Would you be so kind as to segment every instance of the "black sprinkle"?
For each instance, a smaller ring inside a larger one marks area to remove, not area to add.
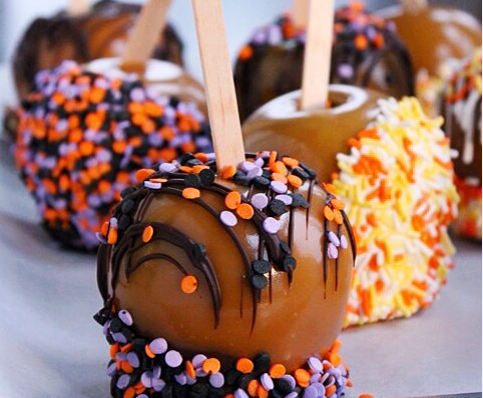
[[[292,194],[288,194],[292,197],[292,202],[291,206],[294,207],[300,207],[307,208],[309,207],[309,203],[307,201],[302,195],[298,194],[290,193]]]
[[[296,267],[296,259],[293,257],[289,255],[284,258],[282,266],[284,271],[289,272],[293,271]]]
[[[283,253],[287,254],[291,254],[291,250],[288,244],[284,241],[280,241],[279,246]]]
[[[268,178],[261,176],[257,176],[253,178],[251,182],[256,188],[264,190],[268,188],[270,184],[270,180]]]
[[[122,214],[119,219],[118,222],[118,229],[123,230],[127,229],[131,224],[131,217],[125,214]]]
[[[268,207],[268,208],[273,215],[279,216],[287,212],[284,202],[278,199],[274,199],[269,202]]]
[[[238,379],[237,382],[238,387],[244,390],[246,390],[249,382],[253,379],[253,375],[250,373],[249,373],[241,375]]]
[[[267,279],[264,275],[260,274],[254,274],[251,278],[251,282],[254,287],[258,289],[262,289],[268,284],[268,280]]]
[[[269,272],[271,267],[269,262],[265,260],[255,260],[252,264],[252,269],[256,272],[260,274],[263,274]]]
[[[269,354],[265,352],[258,352],[253,358],[253,362],[255,367],[255,371],[259,374],[266,373],[269,369],[271,360]]]
[[[189,386],[185,385],[184,386],[177,383],[175,383],[174,386],[174,395],[178,398],[184,398],[188,396]]]
[[[173,398],[173,388],[171,385],[167,385],[162,389],[161,394],[161,398]]]
[[[235,175],[233,179],[237,185],[248,186],[250,185],[251,179],[248,177],[244,175],[242,177],[241,175],[237,176]]]
[[[316,173],[313,169],[302,163],[298,163],[309,176],[310,178],[314,178],[316,177]]]
[[[190,153],[185,153],[181,155],[180,156],[178,160],[181,165],[186,165],[188,161],[189,161],[196,158]]]
[[[203,185],[211,185],[215,180],[216,175],[215,174],[211,169],[204,169],[200,171],[199,176]]]
[[[121,331],[123,325],[121,321],[117,318],[113,318],[110,324],[110,329],[112,333],[116,333]]]
[[[188,166],[192,167],[196,165],[203,165],[203,162],[198,159],[194,158],[189,160],[188,160],[186,164]]]
[[[273,379],[275,389],[281,394],[284,396],[289,394],[292,390],[290,383],[286,380],[282,378],[277,378],[279,379]]]
[[[194,173],[190,173],[189,175],[188,173],[184,179],[184,181],[185,185],[189,187],[200,187],[202,183],[199,175]]]
[[[309,178],[309,174],[299,167],[296,167],[291,170],[291,172],[292,174],[300,178],[304,181],[308,179]]]
[[[126,199],[122,201],[121,209],[122,213],[129,214],[131,214],[136,208],[136,204],[133,200],[129,199]]]
[[[225,375],[225,383],[229,386],[234,386],[238,379],[242,374],[242,373],[234,369],[229,369]]]
[[[122,190],[120,194],[122,199],[126,197],[130,194],[136,190],[136,188],[132,186],[129,186]]]

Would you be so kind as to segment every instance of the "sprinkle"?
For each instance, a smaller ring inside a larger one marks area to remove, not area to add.
[[[237,207],[236,212],[236,213],[240,218],[248,220],[252,218],[254,214],[254,210],[252,206],[250,204],[246,203],[242,203]]]
[[[168,345],[166,340],[162,338],[155,338],[148,346],[149,350],[154,354],[158,355],[166,352],[168,348]]]
[[[272,379],[268,373],[263,373],[260,377],[260,381],[265,390],[269,391],[273,389],[274,388],[274,384]]]
[[[216,372],[218,373],[211,374],[209,378],[209,382],[213,387],[218,388],[222,388],[225,383],[225,379],[222,373],[220,372]]]
[[[332,198],[330,201],[332,208],[340,210],[344,209],[345,205],[343,201],[339,199],[335,198]]]
[[[142,240],[144,243],[148,243],[152,238],[154,233],[154,230],[152,226],[149,225],[145,227],[142,234]]]
[[[347,239],[345,236],[346,235],[340,235],[339,238],[340,242],[340,246],[342,249],[346,249],[348,248],[348,244]]]
[[[294,376],[296,380],[298,385],[302,387],[307,387],[309,384],[310,375],[305,369],[299,368],[294,371]]]
[[[161,163],[158,168],[160,172],[167,173],[171,173],[176,171],[177,169],[176,165],[175,165],[171,163]]]
[[[149,188],[155,190],[160,189],[162,186],[162,184],[158,182],[146,181],[144,181],[143,185],[147,188]]]
[[[133,319],[130,313],[126,310],[121,310],[118,312],[118,316],[119,318],[125,325],[130,326],[133,324]]]
[[[280,194],[275,196],[275,199],[282,201],[286,206],[290,206],[292,204],[293,200],[293,199],[290,195],[284,194]]]
[[[334,259],[338,258],[338,251],[336,246],[331,242],[330,242],[327,247],[327,254],[329,259]]]
[[[295,175],[291,174],[287,177],[287,178],[290,185],[296,188],[301,186],[303,182],[301,178]]]
[[[311,370],[315,372],[322,372],[323,368],[322,367],[322,363],[318,358],[314,357],[310,357],[307,362]]]
[[[187,199],[195,199],[200,197],[200,191],[196,188],[190,187],[186,187],[188,188],[184,188],[182,192],[182,196]]]
[[[310,385],[305,388],[303,393],[302,398],[317,398],[318,396],[318,392],[316,388],[314,386]]]
[[[246,392],[243,389],[239,388],[238,389],[234,391],[234,397],[237,398],[250,398]]]
[[[207,358],[203,363],[202,367],[203,371],[207,373],[208,374],[214,374],[220,371],[221,365],[219,360],[215,358]]]
[[[203,366],[201,365],[206,361],[207,357],[205,355],[201,354],[197,354],[197,355],[193,357],[191,362],[195,368],[199,368]]]
[[[284,365],[280,364],[272,364],[269,370],[269,374],[272,379],[277,379],[282,377],[286,373],[286,369]]]
[[[252,372],[253,368],[254,370],[254,365],[252,361],[250,359],[246,358],[241,358],[237,360],[235,367],[238,371],[245,374],[248,373]]]
[[[127,353],[127,359],[130,365],[134,368],[138,368],[140,365],[140,361],[138,355],[134,352],[130,351],[132,352]]]
[[[263,222],[263,227],[266,232],[270,234],[276,234],[280,228],[281,224],[280,221],[276,220],[276,219],[271,217],[267,217]]]
[[[174,350],[169,350],[165,355],[165,361],[168,366],[172,368],[175,368],[182,364],[183,360],[182,356],[179,352]]]
[[[269,262],[265,260],[257,259],[258,260],[254,260],[252,264],[252,269],[256,272],[260,274],[264,274],[270,271],[271,267],[270,262]]]
[[[270,183],[270,187],[274,192],[282,194],[286,192],[287,190],[287,186],[281,182],[279,181],[271,181]]]
[[[222,179],[227,180],[231,178],[235,175],[236,169],[236,167],[232,165],[228,165],[227,167],[226,165],[222,171],[221,176]]]
[[[324,215],[326,219],[330,221],[334,220],[334,212],[330,207],[326,205],[324,208]]]
[[[254,195],[253,195],[250,201],[254,208],[261,210],[265,208],[268,205],[269,201],[268,196],[262,193],[258,193]]]
[[[339,245],[340,247],[341,243],[339,239],[336,234],[332,231],[328,231],[327,234],[330,241],[333,244],[338,247]]]
[[[198,282],[195,276],[191,275],[187,275],[182,278],[181,283],[181,289],[184,293],[189,294],[190,294],[196,291],[198,286]]]
[[[262,289],[266,287],[268,283],[268,280],[264,275],[260,274],[254,274],[250,279],[252,286],[256,288],[257,289]]]
[[[117,229],[113,227],[112,226],[109,230],[107,238],[107,243],[111,245],[114,245],[117,241],[118,234],[117,233]]]
[[[228,211],[222,211],[220,214],[220,219],[222,222],[224,224],[231,227],[235,226],[238,222],[236,217],[232,212]]]
[[[136,171],[135,176],[136,181],[140,183],[142,182],[154,173],[156,172],[154,171],[156,170],[146,168]]]
[[[234,210],[240,205],[241,201],[241,197],[239,192],[235,191],[230,191],[225,197],[225,206],[229,209]]]
[[[116,387],[122,390],[123,390],[129,385],[130,381],[130,376],[127,374],[122,374],[118,379],[116,385]]]

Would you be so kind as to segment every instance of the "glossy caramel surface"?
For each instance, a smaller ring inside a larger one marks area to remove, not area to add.
[[[336,171],[336,153],[347,152],[348,148],[346,144],[347,139],[353,137],[373,119],[376,113],[375,107],[378,98],[382,95],[374,91],[366,90],[351,86],[337,85],[330,85],[329,98],[334,107],[310,113],[298,110],[300,97],[300,91],[295,91],[277,98],[264,105],[243,124],[243,131],[246,150],[269,147],[283,155],[289,153],[298,158],[303,158],[307,165],[315,169],[321,181],[329,181],[331,172]]]
[[[432,75],[436,75],[441,64],[449,58],[461,59],[470,56],[475,46],[482,46],[482,30],[481,23],[469,13],[453,8],[445,6],[430,6],[414,13],[403,12],[402,7],[393,7],[382,11],[383,16],[394,21],[398,34],[405,43],[410,53],[414,72],[424,67]]]
[[[155,197],[141,217],[141,221],[165,223],[188,235],[196,242],[203,244],[217,275],[221,292],[220,324],[215,328],[208,288],[201,273],[190,264],[184,251],[166,243],[157,242],[145,245],[134,254],[132,261],[149,253],[166,253],[175,258],[201,281],[194,294],[184,294],[180,288],[180,272],[165,260],[150,260],[125,277],[126,261],[121,262],[121,272],[113,293],[118,308],[125,308],[133,315],[139,334],[148,337],[164,336],[172,347],[186,353],[202,353],[224,359],[252,356],[259,351],[269,352],[273,362],[281,362],[290,370],[295,369],[320,350],[326,351],[340,331],[349,289],[353,260],[351,248],[341,251],[336,265],[334,260],[328,260],[326,284],[324,282],[322,241],[324,237],[323,211],[325,194],[318,186],[313,186],[308,217],[304,209],[294,209],[292,255],[298,260],[291,285],[286,274],[272,269],[271,287],[264,288],[257,303],[256,315],[252,313],[252,299],[241,255],[218,219],[192,202],[177,196],[168,195]],[[259,236],[252,222],[239,222],[233,229],[250,259],[258,258]],[[203,200],[218,211],[224,208],[223,197],[203,191]],[[289,220],[289,212],[280,217],[283,225],[277,235],[286,239]],[[297,191],[305,197],[308,195],[308,182]],[[341,233],[347,236],[348,230],[341,225]],[[230,184],[229,189],[241,189]]]

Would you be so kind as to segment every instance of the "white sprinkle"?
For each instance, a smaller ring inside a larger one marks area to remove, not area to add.
[[[222,211],[220,214],[220,219],[225,225],[230,226],[232,227],[236,225],[237,223],[238,222],[236,217],[232,212],[228,211]]]
[[[276,234],[280,228],[280,221],[276,220],[275,218],[269,217],[263,221],[263,227],[266,232],[270,234]]]

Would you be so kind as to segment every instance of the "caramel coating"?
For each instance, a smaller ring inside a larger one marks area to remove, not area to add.
[[[185,355],[202,353],[226,360],[252,356],[260,351],[268,352],[274,363],[283,363],[289,371],[295,369],[320,350],[327,351],[340,330],[348,296],[354,253],[352,248],[341,250],[337,261],[324,259],[323,246],[326,224],[334,233],[339,228],[333,223],[327,223],[323,217],[326,194],[319,186],[313,184],[311,193],[308,181],[296,191],[310,201],[308,216],[303,208],[294,209],[292,223],[293,229],[292,256],[298,261],[290,283],[287,273],[272,269],[270,285],[260,291],[260,296],[253,302],[241,253],[218,219],[193,202],[176,195],[154,195],[152,200],[140,204],[134,217],[140,222],[153,222],[162,223],[178,230],[204,246],[217,276],[221,295],[219,322],[216,327],[208,286],[202,274],[190,264],[185,251],[166,242],[156,241],[145,244],[132,255],[131,264],[143,256],[155,253],[169,254],[199,280],[198,290],[191,294],[183,293],[180,287],[181,274],[173,264],[162,259],[148,260],[126,276],[126,269],[129,265],[126,256],[121,260],[118,278],[112,279],[112,264],[109,278],[112,284],[109,292],[117,308],[127,309],[133,316],[138,333],[147,338],[162,336],[175,348]],[[251,261],[259,257],[260,236],[252,221],[241,221],[232,229]],[[223,196],[203,190],[201,196],[204,202],[218,211],[225,210]],[[290,213],[285,213],[279,218],[283,225],[277,235],[281,239],[287,241]],[[241,193],[247,189],[217,178],[215,182]],[[342,224],[339,233],[350,236],[346,224]],[[256,303],[256,315],[252,311],[252,303]],[[324,281],[324,260],[327,274]]]
[[[415,13],[404,13],[401,7],[392,7],[381,12],[385,18],[391,19],[396,25],[398,34],[405,43],[410,53],[414,73],[424,67],[432,75],[437,75],[439,66],[445,61],[450,58],[460,59],[470,56],[475,46],[481,46],[482,38],[482,32],[481,23],[469,13],[453,8],[445,6],[429,6]]]
[[[300,91],[294,91],[271,101],[262,107],[249,118],[243,125],[244,142],[247,150],[268,146],[272,146],[281,154],[292,153],[296,156],[303,156],[307,164],[315,169],[321,181],[329,181],[332,172],[336,170],[336,154],[347,151],[346,141],[357,134],[361,130],[374,118],[377,99],[382,98],[380,93],[351,86],[339,85],[329,85],[329,100],[333,104],[332,108],[309,113],[299,110]],[[284,139],[273,140],[274,133],[281,135]]]

